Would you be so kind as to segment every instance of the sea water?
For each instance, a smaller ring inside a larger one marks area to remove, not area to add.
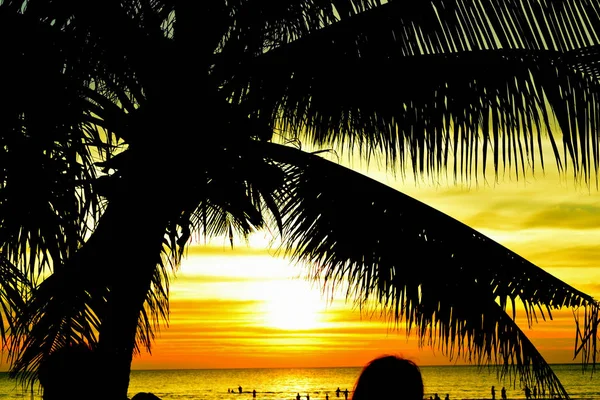
[[[164,400],[254,400],[252,393],[256,389],[256,400],[294,400],[298,393],[303,400],[309,395],[311,400],[325,400],[327,394],[330,400],[344,400],[343,390],[351,391],[362,368],[357,367],[345,368],[252,369],[157,370],[132,371],[129,390],[129,398],[139,392],[152,392]],[[491,399],[490,386],[496,386],[496,398],[500,399],[500,388],[506,386],[508,399],[525,399],[523,389],[506,381],[498,380],[494,371],[471,366],[421,366],[425,389],[425,399],[437,393],[442,399],[448,394],[451,400],[472,399]],[[581,399],[600,400],[600,370],[593,375],[588,372],[584,374],[579,364],[551,365],[572,399]],[[0,373],[0,400],[32,399],[41,400],[39,393],[24,391],[4,373]],[[339,387],[342,392],[338,398],[335,391]],[[238,387],[242,387],[242,393],[238,393]]]

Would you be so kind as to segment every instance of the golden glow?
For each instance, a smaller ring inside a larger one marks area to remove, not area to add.
[[[323,326],[322,315],[322,311],[324,311],[325,301],[313,290],[303,282],[298,280],[290,280],[282,284],[275,283],[270,285],[268,297],[264,304],[265,322],[265,326],[285,330],[313,330]]]

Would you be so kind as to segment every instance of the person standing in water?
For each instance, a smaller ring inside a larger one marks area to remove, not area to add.
[[[495,400],[495,388],[493,385],[491,388],[491,399],[494,400]]]

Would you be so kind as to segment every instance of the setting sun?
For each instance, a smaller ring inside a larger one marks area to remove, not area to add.
[[[265,302],[265,325],[273,328],[285,330],[307,330],[316,329],[324,325],[322,314],[326,307],[326,302],[321,297],[317,288],[307,287],[306,283],[298,280],[292,280],[284,282],[278,282],[274,284],[269,292],[269,298]]]

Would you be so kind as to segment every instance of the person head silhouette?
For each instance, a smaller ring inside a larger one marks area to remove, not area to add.
[[[388,355],[374,359],[365,366],[355,384],[352,400],[401,399],[405,400],[422,400],[424,391],[422,377],[419,368],[414,362],[397,356]]]

